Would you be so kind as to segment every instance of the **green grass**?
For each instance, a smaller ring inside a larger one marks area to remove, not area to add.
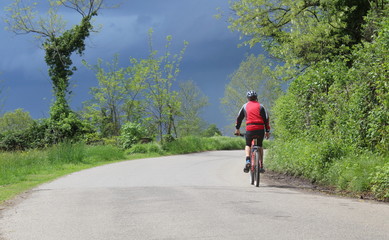
[[[0,153],[0,203],[38,185],[68,174],[74,172],[93,167],[117,161],[138,159],[166,155],[215,150],[243,149],[244,145],[244,138],[214,137],[210,138],[192,137],[187,137],[162,146],[156,143],[140,144],[135,145],[126,151],[111,145],[104,145],[90,146],[80,143],[75,144],[67,143],[63,143],[44,150],[33,150],[21,152],[6,152]]]
[[[370,152],[356,152],[348,146],[332,143],[325,142],[319,143],[296,138],[293,142],[286,142],[276,141],[272,147],[266,164],[268,168],[278,172],[281,172],[297,176],[301,176],[314,182],[324,185],[331,186],[344,191],[356,193],[370,192],[374,195],[376,199],[389,201],[389,156],[384,156]]]
[[[0,153],[0,202],[9,199],[18,194],[40,184],[73,172],[107,163],[114,161],[127,159],[127,157],[121,149],[111,146],[87,146],[83,144],[77,144],[63,143],[44,150],[33,150],[21,152],[6,152]]]

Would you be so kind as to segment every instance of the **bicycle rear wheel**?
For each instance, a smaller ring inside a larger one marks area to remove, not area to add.
[[[255,164],[253,164],[253,162],[255,159],[255,152],[253,148],[251,151],[250,169],[251,183],[251,185],[254,185],[255,181]]]
[[[260,162],[259,156],[259,152],[257,151],[259,150],[255,151],[255,164],[254,168],[255,172],[254,170],[255,183],[256,187],[259,187],[260,179],[260,167],[259,160]]]
[[[254,185],[255,179],[255,171],[250,165],[250,169],[251,181],[251,185]]]

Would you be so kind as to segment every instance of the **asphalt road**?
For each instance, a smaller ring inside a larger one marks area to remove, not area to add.
[[[249,185],[249,175],[243,172],[243,151],[221,151],[120,162],[75,173],[34,189],[21,200],[0,212],[0,239],[11,240],[96,240],[159,239],[304,239],[312,240],[317,239],[353,239],[389,239],[389,205],[367,201],[337,197],[303,191],[286,186],[265,182],[258,188]]]

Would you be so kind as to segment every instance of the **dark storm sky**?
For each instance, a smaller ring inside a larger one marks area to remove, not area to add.
[[[193,80],[209,99],[210,104],[204,111],[203,117],[209,124],[214,123],[221,129],[231,123],[226,121],[220,106],[220,100],[223,96],[225,86],[229,81],[228,76],[238,68],[241,61],[245,58],[245,54],[252,53],[258,54],[260,50],[254,50],[247,47],[238,48],[239,34],[233,33],[227,28],[228,24],[225,20],[218,20],[214,18],[218,7],[229,13],[228,0],[126,0],[119,8],[111,9],[103,9],[95,19],[95,25],[101,25],[100,31],[91,35],[87,42],[87,48],[82,58],[74,57],[74,64],[78,67],[78,71],[72,76],[73,92],[71,99],[71,105],[74,110],[81,110],[82,102],[90,99],[89,88],[96,85],[97,81],[93,72],[86,68],[80,63],[80,59],[85,59],[88,63],[93,64],[97,63],[97,58],[101,58],[105,61],[111,61],[115,53],[120,54],[120,65],[127,66],[129,57],[146,58],[148,54],[148,37],[147,33],[150,28],[154,29],[153,40],[155,49],[163,51],[166,35],[173,36],[172,51],[177,53],[183,46],[184,40],[189,42],[181,67],[181,72],[177,81]],[[47,67],[44,61],[44,51],[39,47],[40,43],[34,39],[33,35],[16,35],[5,30],[5,23],[1,20],[0,37],[0,77],[2,90],[1,94],[5,101],[2,112],[11,111],[21,107],[35,118],[48,117],[49,108],[53,99],[50,80],[47,73]],[[79,22],[80,18],[76,13],[66,11],[61,14],[70,24]],[[13,1],[9,0],[1,0],[0,7],[2,11],[1,18],[5,16],[4,8]],[[39,1],[42,5],[46,1]]]

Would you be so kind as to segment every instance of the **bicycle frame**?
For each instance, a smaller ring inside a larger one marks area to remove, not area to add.
[[[251,147],[251,155],[250,159],[251,165],[251,169],[253,172],[256,165],[260,167],[261,169],[263,166],[263,156],[261,156],[261,153],[260,148],[262,148],[258,146],[257,141],[259,139],[255,138],[252,140]],[[258,152],[259,156],[260,156],[258,160],[261,160],[258,162],[254,162],[258,159],[255,158],[255,151]]]

